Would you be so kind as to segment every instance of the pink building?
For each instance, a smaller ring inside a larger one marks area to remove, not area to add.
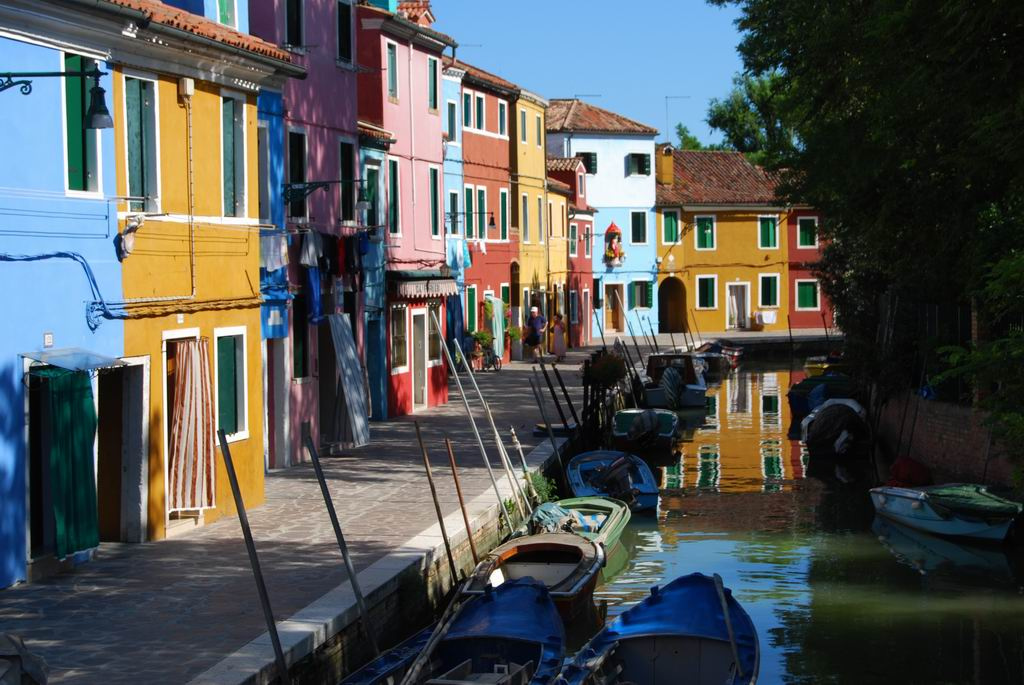
[[[561,183],[568,187],[569,211],[567,262],[568,311],[567,316],[569,345],[574,348],[591,344],[591,334],[593,310],[592,295],[594,275],[592,264],[593,226],[596,209],[590,206],[586,198],[586,169],[581,157],[564,158],[547,157],[547,167],[549,178]]]
[[[446,274],[445,213],[442,197],[443,187],[442,52],[457,45],[451,38],[430,28],[433,20],[428,1],[394,3],[378,0],[356,7],[359,74],[358,101],[359,119],[387,131],[392,140],[380,171],[386,200],[381,234],[386,272],[386,336],[367,343],[385,345],[389,416],[405,414],[447,401],[447,377],[441,349],[443,334],[433,325],[433,315],[445,326],[444,298],[457,292],[455,282]]]

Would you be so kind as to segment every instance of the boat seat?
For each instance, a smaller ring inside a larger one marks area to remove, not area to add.
[[[427,681],[427,685],[527,685],[534,669],[532,661],[525,664],[494,664],[494,672],[473,672],[473,663],[471,659],[467,659],[445,673]]]

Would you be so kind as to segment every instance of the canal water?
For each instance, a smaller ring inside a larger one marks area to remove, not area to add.
[[[785,395],[790,384],[803,378],[802,370],[785,365],[746,365],[709,392],[707,416],[688,416],[694,428],[684,438],[680,463],[657,470],[663,487],[658,516],[635,516],[623,540],[630,554],[623,570],[594,593],[598,600],[607,600],[609,620],[646,595],[650,587],[694,571],[720,574],[757,625],[761,649],[760,683],[1024,683],[1024,579],[1019,548],[967,546],[927,536],[875,519],[867,493],[829,491],[821,482],[805,477],[806,453],[798,441],[787,438],[790,416]]]

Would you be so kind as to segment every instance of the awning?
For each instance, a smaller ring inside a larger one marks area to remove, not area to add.
[[[442,277],[438,270],[416,270],[412,271],[387,271],[387,278],[389,285],[389,290],[393,297],[404,299],[418,299],[445,297],[458,294],[458,288],[454,279]]]
[[[126,364],[120,360],[76,347],[69,348],[47,349],[24,353],[21,356],[49,365],[73,371],[86,371],[106,367],[122,366]]]

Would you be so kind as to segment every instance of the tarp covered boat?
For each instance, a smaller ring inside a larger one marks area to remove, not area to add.
[[[934,534],[1000,541],[1005,539],[1014,522],[1024,508],[1022,504],[1008,500],[988,492],[985,486],[973,484],[948,484],[944,485],[914,488],[887,486],[873,488],[869,493],[878,514],[892,519],[904,525]]]
[[[639,457],[622,451],[596,450],[581,453],[572,459],[566,469],[570,489],[576,497],[607,496],[626,502],[634,512],[653,510],[657,508],[659,488],[650,467]]]
[[[676,685],[682,683],[725,685],[747,685],[755,682],[759,668],[759,645],[756,629],[749,615],[722,584],[720,578],[694,573],[677,579],[662,587],[651,588],[651,595],[623,613],[603,630],[564,668],[557,681],[561,685],[610,685],[630,683],[637,685]]]
[[[603,545],[608,549],[617,543],[631,516],[630,508],[623,502],[609,497],[591,496],[565,499],[554,502],[543,503],[535,509],[526,526],[526,533],[532,535],[543,533],[566,532],[573,533]]]
[[[612,433],[615,448],[655,461],[661,461],[671,458],[675,445],[675,441],[680,424],[679,417],[672,411],[665,409],[624,409],[616,412],[613,420]]]

